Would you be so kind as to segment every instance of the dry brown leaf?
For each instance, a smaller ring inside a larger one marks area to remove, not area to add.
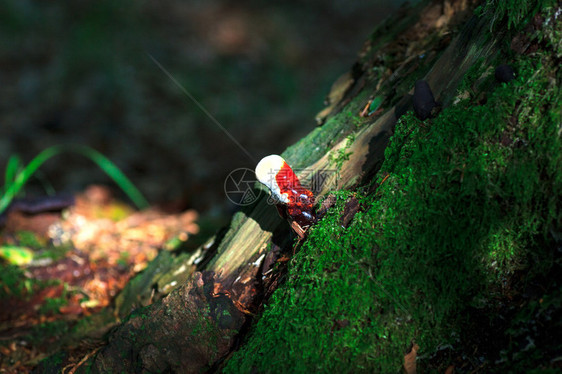
[[[411,351],[407,354],[405,355],[404,360],[404,367],[403,367],[406,374],[416,374],[417,371],[416,362],[417,353],[419,349],[419,346],[415,343],[412,347]]]

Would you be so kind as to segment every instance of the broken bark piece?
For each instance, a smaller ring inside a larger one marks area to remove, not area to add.
[[[497,81],[502,83],[506,83],[514,79],[515,75],[513,68],[509,65],[505,64],[501,64],[496,68],[495,73],[495,77]]]
[[[280,247],[274,244],[272,244],[272,249],[269,251],[267,253],[262,264],[262,268],[261,271],[262,277],[266,276],[267,275],[272,271],[274,267],[276,262],[280,255],[281,249]]]
[[[350,325],[350,321],[347,319],[335,319],[333,323],[331,328],[330,333],[333,334],[333,332],[349,326]]]
[[[360,206],[359,202],[355,197],[351,197],[346,203],[344,207],[344,210],[342,215],[340,221],[342,227],[347,228],[353,219],[356,213],[360,210]]]
[[[321,219],[326,214],[328,210],[336,204],[336,200],[337,200],[336,196],[332,194],[330,194],[323,200],[317,212],[317,219]]]
[[[414,94],[412,99],[415,115],[422,121],[430,117],[432,113],[432,111],[437,105],[430,87],[426,81],[422,80],[419,80],[415,83]]]

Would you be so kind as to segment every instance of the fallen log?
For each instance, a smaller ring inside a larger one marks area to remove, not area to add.
[[[319,199],[336,189],[347,189],[370,181],[384,160],[384,151],[398,118],[411,108],[414,83],[421,78],[428,83],[437,102],[444,106],[450,105],[461,79],[476,61],[489,60],[497,53],[497,41],[504,37],[501,31],[490,36],[486,19],[471,15],[474,4],[468,1],[449,1],[445,7],[442,1],[428,1],[409,8],[403,8],[379,27],[365,45],[345,87],[338,86],[337,103],[331,103],[331,110],[322,112],[324,124],[281,154],[294,168],[301,180],[309,183],[320,174],[322,182],[314,191]],[[262,197],[251,207],[235,214],[228,229],[215,244],[215,251],[199,264],[192,278],[158,302],[132,312],[119,327],[110,333],[108,343],[74,368],[78,372],[151,372],[174,371],[191,373],[217,368],[234,346],[246,322],[258,310],[265,294],[269,294],[278,279],[267,272],[283,252],[289,254],[295,240],[286,222],[281,219],[262,192]],[[382,54],[394,54],[395,60],[387,65],[379,66]],[[380,106],[369,115],[373,96],[379,98]]]

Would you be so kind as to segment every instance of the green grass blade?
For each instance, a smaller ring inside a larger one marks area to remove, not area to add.
[[[43,151],[38,155],[24,168],[13,178],[13,182],[7,186],[3,196],[0,199],[0,215],[4,212],[15,197],[28,180],[43,163],[64,150],[59,146],[53,146]]]
[[[10,158],[7,169],[7,177],[4,189],[4,194],[0,199],[0,215],[4,212],[29,179],[37,170],[42,164],[51,158],[63,152],[73,152],[78,153],[88,158],[98,165],[125,193],[139,209],[147,208],[149,204],[142,194],[114,163],[100,153],[86,146],[72,145],[57,145],[46,149],[30,161],[28,165],[18,172],[17,171],[21,163],[18,158],[14,160],[15,155]]]
[[[100,167],[107,175],[111,177],[114,181],[126,194],[137,207],[141,209],[148,208],[149,204],[142,194],[116,165],[106,157],[99,152],[91,148],[84,146],[70,146],[69,149],[81,154],[90,159]]]
[[[16,176],[22,165],[21,159],[16,155],[12,155],[9,159],[6,167],[5,174],[5,179],[4,186],[2,186],[6,189],[13,183],[16,177]]]

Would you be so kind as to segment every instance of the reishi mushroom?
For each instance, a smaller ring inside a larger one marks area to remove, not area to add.
[[[316,222],[316,215],[314,209],[314,196],[312,192],[302,186],[298,178],[286,161],[280,155],[271,155],[263,158],[256,167],[255,172],[257,179],[269,189],[274,200],[281,217],[287,219],[300,238],[304,238],[307,229]]]

